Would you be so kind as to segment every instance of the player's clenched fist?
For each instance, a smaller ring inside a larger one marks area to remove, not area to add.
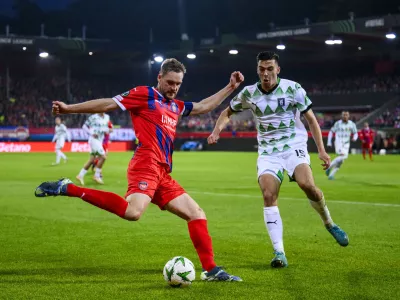
[[[208,144],[216,144],[219,138],[219,135],[214,133],[213,133],[208,137],[207,142],[208,140]]]
[[[67,113],[67,109],[68,105],[60,101],[53,101],[52,107],[52,111],[53,115],[55,115]]]
[[[236,71],[232,73],[230,79],[230,83],[231,87],[235,89],[244,81],[244,77],[242,73],[238,71]]]

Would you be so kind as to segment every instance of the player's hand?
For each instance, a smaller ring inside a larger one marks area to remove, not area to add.
[[[323,166],[323,170],[324,170],[328,169],[331,163],[331,159],[329,155],[329,154],[326,153],[326,151],[321,151],[318,156],[321,161],[322,159],[323,163],[321,165]]]
[[[208,138],[207,140],[209,145],[214,144],[216,144],[218,142],[219,138],[219,134],[217,134],[213,132]]]
[[[64,114],[68,113],[68,105],[63,102],[59,101],[53,101],[52,104],[52,114],[55,115]]]
[[[244,81],[244,77],[242,73],[238,71],[236,71],[232,73],[230,79],[230,86],[234,89],[238,88],[243,81]]]

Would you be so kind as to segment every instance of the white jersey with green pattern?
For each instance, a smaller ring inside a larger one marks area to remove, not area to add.
[[[350,139],[352,134],[354,135],[357,133],[357,129],[355,124],[353,121],[349,120],[347,122],[343,122],[343,120],[338,120],[340,121],[335,122],[334,126],[330,130],[335,133],[335,141],[337,141],[341,143],[341,144],[345,144],[350,143]]]
[[[93,114],[88,118],[84,124],[89,127],[90,133],[89,141],[92,139],[96,139],[101,141],[102,142],[104,138],[104,134],[109,132],[108,123],[110,119],[109,115],[105,114],[104,115],[103,117],[98,114]],[[93,134],[97,134],[97,138],[93,138]]]
[[[235,112],[251,109],[257,124],[259,151],[259,155],[269,155],[278,154],[300,145],[306,146],[308,137],[306,129],[300,119],[300,113],[306,112],[310,108],[312,104],[311,100],[307,97],[305,90],[296,82],[289,80],[278,78],[278,86],[272,91],[267,93],[261,89],[260,82],[253,85],[247,86],[235,97],[231,100],[230,107]]]

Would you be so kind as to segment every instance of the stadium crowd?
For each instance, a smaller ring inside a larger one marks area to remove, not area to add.
[[[0,77],[0,126],[13,126],[50,127],[54,125],[54,120],[51,114],[51,100],[65,100],[67,93],[66,81],[61,77],[11,80],[10,89],[10,97],[6,100],[5,83],[4,77]],[[399,91],[400,76],[386,77],[358,77],[351,79],[336,80],[318,84],[306,84],[302,85],[312,94],[345,94],[355,92],[372,92]],[[117,94],[127,88],[119,82],[111,82],[107,80],[71,80],[70,87],[71,94],[69,103],[77,103],[83,101]],[[177,130],[186,131],[211,131],[222,109],[226,108],[227,102],[215,111],[205,115],[182,119]],[[388,127],[400,128],[400,106],[393,110],[387,111],[377,118],[372,125],[377,128]],[[255,124],[252,118],[233,120],[226,130],[241,131],[250,131],[255,130]],[[322,113],[316,112],[320,126],[326,129],[331,127],[341,114],[336,113]],[[130,119],[128,115],[119,111],[114,111],[111,116],[115,123],[123,127],[129,126]],[[67,126],[79,126],[84,123],[85,115],[69,115],[64,120]],[[354,122],[360,119],[364,114],[356,113],[351,115]],[[183,100],[191,100],[193,93],[187,93],[182,96]]]

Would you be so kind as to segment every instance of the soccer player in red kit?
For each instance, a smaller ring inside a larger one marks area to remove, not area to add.
[[[243,82],[244,78],[240,72],[232,72],[229,84],[217,93],[197,103],[179,101],[175,99],[182,82],[186,70],[182,63],[174,59],[168,59],[163,62],[157,78],[159,83],[156,88],[148,86],[140,86],[112,98],[99,99],[71,105],[57,101],[53,102],[53,114],[88,113],[108,112],[119,108],[130,113],[133,125],[139,141],[139,145],[134,156],[130,162],[127,170],[128,188],[125,199],[114,193],[76,186],[68,179],[61,179],[57,181],[43,183],[36,188],[35,193],[36,197],[56,196],[60,195],[80,198],[89,203],[131,221],[137,221],[151,202],[187,221],[189,234],[201,262],[203,271],[200,279],[208,281],[241,281],[241,278],[229,274],[215,263],[214,258],[211,238],[208,232],[206,216],[203,210],[199,206],[170,175],[173,167],[172,159],[173,145],[177,123],[180,117],[208,113],[219,105]]]
[[[364,160],[366,159],[366,151],[368,151],[370,160],[372,161],[373,160],[372,155],[372,147],[374,139],[374,132],[369,128],[369,124],[366,122],[365,124],[364,122],[364,127],[361,131],[360,133],[360,137],[362,142],[362,152]]]

